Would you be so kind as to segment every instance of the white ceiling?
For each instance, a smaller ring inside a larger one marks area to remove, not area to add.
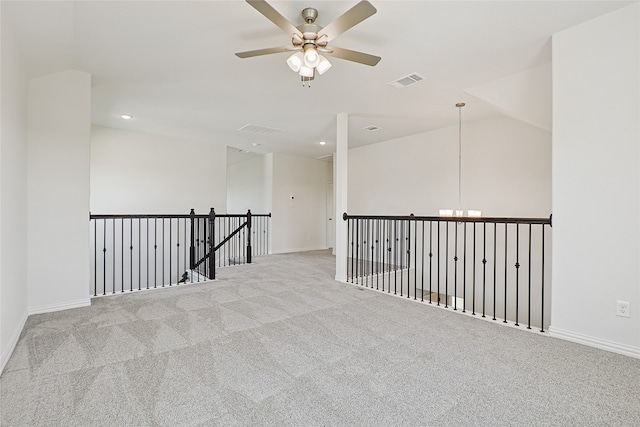
[[[92,122],[97,125],[208,141],[254,152],[278,152],[314,157],[324,156],[335,150],[336,113],[350,113],[349,145],[356,146],[391,139],[457,123],[456,102],[465,101],[464,120],[473,120],[505,113],[504,109],[469,93],[486,93],[490,83],[514,75],[538,75],[524,72],[551,62],[550,35],[633,2],[628,1],[371,1],[379,12],[332,41],[332,45],[382,56],[381,62],[375,68],[334,58],[332,69],[312,82],[311,88],[303,88],[298,76],[286,66],[287,53],[244,59],[236,58],[235,52],[289,44],[290,37],[242,0],[222,1],[2,1],[2,24],[12,26],[30,78],[72,68],[92,74]],[[300,10],[313,6],[320,12],[316,23],[324,26],[354,5],[357,1],[270,1],[273,7],[296,25],[301,24]],[[414,72],[421,74],[426,80],[403,89],[395,89],[386,83]],[[273,136],[236,131],[247,123],[283,130]],[[126,122],[118,117],[125,112],[135,118]],[[362,129],[370,124],[382,128],[373,132]],[[323,147],[317,143],[322,140],[329,142]]]

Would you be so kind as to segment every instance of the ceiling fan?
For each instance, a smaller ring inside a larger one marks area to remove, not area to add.
[[[377,12],[376,8],[365,0],[361,1],[331,23],[323,27],[315,23],[318,13],[316,9],[309,7],[301,11],[304,23],[296,27],[264,0],[245,0],[255,9],[287,33],[292,35],[291,45],[235,53],[239,58],[246,58],[284,52],[295,52],[287,59],[287,63],[291,69],[299,74],[304,85],[314,79],[315,73],[322,74],[330,68],[331,64],[322,54],[367,65],[374,66],[380,61],[380,57],[360,52],[327,45],[335,38]]]

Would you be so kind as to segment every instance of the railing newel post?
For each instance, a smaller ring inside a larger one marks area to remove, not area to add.
[[[192,208],[190,211],[190,241],[189,264],[189,268],[192,272],[196,266],[194,266],[195,262],[195,210]]]
[[[250,264],[252,263],[252,247],[251,242],[252,220],[252,215],[250,209],[247,212],[247,253],[246,255],[247,259],[247,263]]]
[[[209,267],[210,279],[215,280],[215,226],[214,228],[215,220],[215,212],[213,206],[210,210],[209,215]]]

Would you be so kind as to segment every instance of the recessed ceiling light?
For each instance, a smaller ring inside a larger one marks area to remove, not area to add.
[[[381,129],[380,127],[373,125],[371,125],[363,128],[366,130],[371,131],[376,131]]]
[[[133,116],[131,115],[126,114],[122,114],[120,117],[125,120],[129,120],[133,118]]]
[[[319,145],[325,145],[328,143],[325,141],[321,141],[320,140]]]
[[[260,144],[255,142],[251,144],[253,145],[251,146],[255,147],[260,146]]]

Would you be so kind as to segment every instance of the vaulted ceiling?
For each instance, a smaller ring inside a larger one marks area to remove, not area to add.
[[[306,88],[286,64],[287,53],[243,59],[234,56],[235,52],[289,44],[291,38],[244,1],[2,1],[2,25],[11,25],[30,78],[72,68],[92,74],[92,122],[97,125],[208,141],[254,152],[280,152],[319,158],[334,151],[337,112],[350,113],[349,143],[354,147],[457,124],[456,102],[465,101],[464,120],[474,120],[501,114],[510,115],[544,128],[549,125],[551,34],[632,3],[627,1],[371,1],[378,13],[336,38],[331,44],[383,57],[375,68],[334,58],[332,68]],[[271,5],[295,25],[302,24],[301,9],[312,6],[320,12],[316,22],[322,27],[355,5],[356,1],[270,1]],[[400,90],[387,83],[415,72],[425,79]],[[272,132],[249,132],[237,130],[248,124],[279,130]],[[119,116],[126,113],[135,117],[125,122]],[[379,128],[374,131],[363,129],[369,125]]]

